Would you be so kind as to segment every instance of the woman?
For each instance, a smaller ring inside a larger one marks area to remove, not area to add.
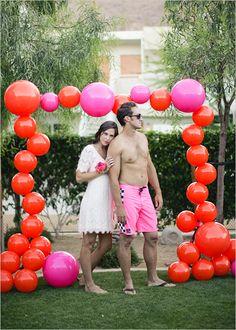
[[[82,151],[78,164],[76,172],[76,181],[79,183],[84,182],[88,182],[87,188],[83,197],[81,204],[79,218],[79,232],[83,233],[82,247],[80,254],[80,262],[84,276],[80,280],[80,285],[85,285],[85,291],[102,294],[107,292],[95,284],[92,277],[92,270],[96,267],[103,256],[112,246],[112,197],[109,184],[109,179],[107,173],[114,163],[112,158],[107,156],[107,150],[110,143],[114,137],[118,135],[118,128],[116,123],[112,121],[105,121],[100,127],[95,135],[95,139],[92,144],[86,146]],[[98,244],[95,250],[93,250],[96,240],[98,234]]]

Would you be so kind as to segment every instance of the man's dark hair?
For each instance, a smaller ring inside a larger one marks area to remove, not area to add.
[[[126,116],[131,116],[133,113],[132,108],[135,107],[136,107],[136,103],[132,102],[126,102],[125,104],[124,102],[118,110],[117,114],[117,118],[121,126],[125,126],[126,122],[125,123],[124,119]]]
[[[114,133],[114,137],[118,135],[118,127],[116,123],[112,121],[107,121],[102,124],[101,125],[95,135],[94,142],[93,140],[94,145],[95,143],[99,142],[101,134],[107,130],[113,128],[115,132]]]

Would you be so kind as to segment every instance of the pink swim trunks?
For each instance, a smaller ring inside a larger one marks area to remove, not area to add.
[[[120,191],[122,202],[124,206],[126,214],[126,224],[124,225],[119,223],[120,232],[126,235],[133,235],[137,232],[157,232],[157,217],[155,209],[147,186],[140,187],[123,184],[120,184]]]

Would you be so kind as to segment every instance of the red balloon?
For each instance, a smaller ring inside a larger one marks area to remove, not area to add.
[[[28,138],[34,135],[34,134],[36,130],[36,122],[32,117],[26,116],[28,117],[20,117],[15,120],[14,126],[14,130],[17,136],[18,136],[21,138]]]
[[[32,172],[36,167],[37,165],[37,159],[34,154],[29,151],[25,150],[22,150],[15,155],[14,160],[14,165],[15,167],[19,172],[26,173]]]
[[[51,243],[46,237],[42,236],[35,238],[31,241],[30,247],[32,248],[36,248],[40,250],[44,253],[45,257],[51,252],[52,247]]]
[[[17,194],[21,195],[25,195],[29,193],[33,190],[34,186],[34,180],[32,176],[30,174],[26,173],[17,173],[12,179],[11,184],[12,190]]]
[[[14,283],[13,281],[13,277],[11,273],[6,270],[0,270],[0,274],[1,288],[1,292],[5,292],[3,293],[9,292],[12,288]]]
[[[185,128],[182,133],[182,138],[185,143],[191,146],[198,145],[203,141],[204,137],[204,133],[201,127],[193,124]]]
[[[194,242],[198,248],[200,252],[204,254],[205,256],[212,257],[218,256],[222,254],[229,248],[230,242],[230,235],[226,227],[219,223],[215,222],[209,222],[202,225],[197,229]]]
[[[229,247],[224,253],[225,256],[231,261],[232,261],[236,260],[236,239],[230,239],[230,243]]]
[[[42,196],[42,195],[36,192],[31,192],[24,196],[22,203],[22,207],[26,213],[28,213],[31,215],[37,214],[41,212],[44,209],[45,205],[45,200]]]
[[[197,146],[192,146],[187,150],[186,157],[189,164],[195,166],[200,166],[204,164],[208,161],[208,151],[206,147],[202,145],[195,145]]]
[[[29,242],[27,238],[23,235],[21,233],[18,233],[11,235],[9,239],[7,244],[9,252],[10,251],[12,251],[16,253],[20,256],[24,254],[24,253],[29,247]]]
[[[217,215],[217,211],[216,206],[212,203],[208,201],[204,201],[204,202],[198,205],[197,206],[195,210],[195,214],[198,220],[205,223],[206,222],[211,222],[216,219]]]
[[[35,272],[29,269],[22,269],[17,272],[14,278],[14,283],[17,290],[21,292],[30,292],[34,291],[37,287],[38,283],[38,278]]]
[[[32,238],[39,237],[43,231],[44,228],[44,224],[42,220],[35,215],[29,215],[29,216],[22,220],[20,226],[21,226],[21,230],[24,235],[29,238]]]
[[[196,124],[200,126],[207,126],[211,124],[214,120],[214,115],[213,111],[210,107],[202,105],[197,111],[192,114],[192,118],[195,123]]]
[[[193,231],[196,228],[197,224],[197,219],[194,213],[186,210],[179,213],[176,219],[176,224],[179,229],[183,232],[189,232]]]
[[[1,269],[6,270],[11,273],[13,273],[17,271],[19,269],[20,265],[20,258],[18,254],[12,251],[5,251],[1,253]]]
[[[7,110],[16,115],[23,116],[27,116],[32,113],[36,111],[39,106],[40,100],[40,93],[37,87],[32,83],[28,81],[24,80],[20,80],[11,84],[6,90],[4,96],[4,100]]]
[[[48,137],[44,134],[40,133],[37,133],[27,140],[27,150],[31,152],[37,156],[41,156],[45,154],[49,151],[50,147],[50,141]]]
[[[182,261],[188,264],[188,265],[192,265],[193,264],[199,259],[200,255],[199,251],[196,245],[190,242],[183,242],[178,246],[177,251],[178,258]]]
[[[198,204],[202,203],[207,199],[209,194],[208,190],[206,186],[202,184],[197,182],[192,182],[188,187],[186,191],[186,195],[189,201],[194,204]]]
[[[168,90],[164,88],[161,88],[154,91],[153,91],[150,97],[150,103],[153,109],[159,111],[164,111],[170,106],[171,102],[171,95],[168,91]]]
[[[32,271],[36,271],[42,268],[44,264],[45,258],[45,257],[44,253],[40,250],[36,248],[30,248],[23,254],[22,259],[22,263],[24,267],[24,268],[34,270]]]
[[[118,109],[122,106],[121,105],[127,102],[132,102],[131,98],[125,95],[119,95],[115,96],[115,101],[114,105],[112,109],[113,113],[117,114]]]
[[[71,108],[76,106],[79,104],[80,100],[80,93],[79,89],[73,86],[64,86],[60,91],[58,95],[59,101],[62,106],[67,108]]]
[[[230,262],[228,258],[224,255],[220,255],[222,256],[214,257],[212,258],[212,262],[214,269],[214,274],[217,276],[223,276],[227,274],[230,270]]]
[[[196,168],[195,173],[195,177],[197,181],[201,183],[206,185],[211,183],[215,181],[217,175],[216,170],[214,166],[208,163],[205,163],[205,164]]]
[[[214,273],[214,268],[212,262],[208,260],[204,259],[200,259],[193,265],[192,270],[192,274],[195,279],[200,280],[209,280],[213,277]]]
[[[172,282],[178,283],[187,282],[190,276],[190,268],[187,264],[187,263],[180,261],[175,261],[177,262],[173,262],[168,268],[168,275]]]

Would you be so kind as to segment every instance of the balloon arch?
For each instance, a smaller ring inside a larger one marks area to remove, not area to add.
[[[44,277],[48,284],[57,287],[64,287],[72,284],[76,281],[79,271],[79,265],[76,259],[68,253],[63,251],[51,252],[52,246],[50,241],[45,237],[41,236],[44,226],[43,221],[37,216],[45,208],[45,200],[41,194],[32,191],[34,187],[34,179],[30,173],[37,167],[37,157],[46,154],[50,148],[50,139],[44,134],[37,132],[36,121],[29,115],[37,110],[39,106],[46,112],[54,112],[60,105],[66,108],[71,108],[79,105],[86,114],[93,117],[102,117],[112,111],[116,114],[119,107],[125,102],[132,101],[139,104],[149,101],[152,108],[156,111],[166,111],[171,103],[181,112],[192,113],[193,124],[184,129],[182,133],[183,140],[189,147],[186,153],[187,162],[195,168],[195,176],[196,182],[191,183],[186,190],[186,195],[189,201],[196,206],[194,213],[186,210],[179,213],[176,219],[176,226],[183,232],[194,232],[193,239],[178,246],[177,253],[179,260],[171,264],[168,269],[168,276],[174,282],[186,282],[191,275],[198,280],[208,280],[215,275],[219,276],[228,273],[231,267],[232,274],[235,274],[235,240],[231,239],[228,231],[225,226],[214,221],[217,215],[216,205],[207,200],[208,196],[208,185],[216,179],[216,169],[208,161],[208,150],[201,144],[204,138],[204,133],[202,127],[210,125],[215,118],[211,108],[203,104],[205,100],[205,92],[203,87],[198,81],[191,79],[185,79],[176,83],[170,93],[166,88],[157,89],[152,92],[146,85],[137,85],[132,88],[129,95],[115,95],[109,86],[100,82],[95,82],[88,85],[80,92],[78,88],[71,86],[63,87],[57,95],[51,92],[40,95],[38,88],[31,82],[22,79],[13,83],[5,90],[4,99],[7,110],[18,117],[14,124],[14,132],[21,138],[27,138],[27,144],[26,149],[18,152],[14,158],[14,165],[18,172],[12,179],[11,183],[12,189],[15,193],[23,196],[22,208],[28,215],[20,222],[21,233],[13,234],[9,239],[7,244],[8,250],[1,253],[1,292],[9,292],[15,284],[17,291],[28,292],[35,290],[38,284],[38,278],[36,272],[42,268]],[[22,263],[23,269],[19,269]]]

